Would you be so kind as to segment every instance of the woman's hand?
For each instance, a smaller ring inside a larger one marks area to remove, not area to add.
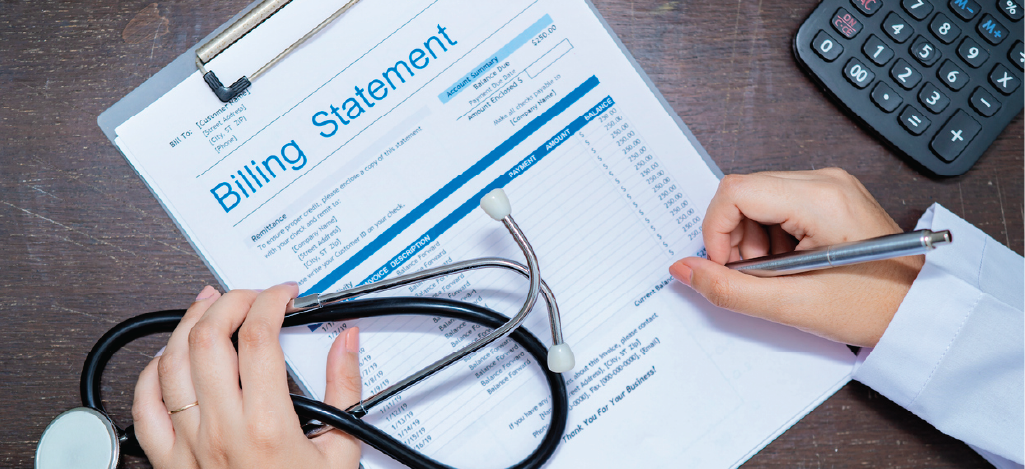
[[[284,357],[278,339],[287,303],[299,293],[295,282],[275,286],[264,291],[234,290],[222,295],[210,286],[204,288],[172,334],[164,352],[144,369],[137,384],[132,412],[138,440],[155,468],[280,468],[284,467],[357,468],[361,449],[357,440],[335,429],[310,441],[304,436],[289,397]],[[334,342],[328,356],[326,402],[341,409],[360,401],[361,388],[358,366],[358,330],[353,328],[340,335]],[[232,346],[231,336],[238,329],[238,351]]]
[[[907,257],[773,278],[759,278],[728,269],[723,265],[728,262],[900,233],[900,229],[858,180],[842,170],[834,168],[814,171],[757,173],[749,175],[727,175],[722,181],[708,208],[702,227],[708,259],[692,257],[679,260],[670,267],[671,274],[678,280],[692,287],[717,306],[791,326],[836,341],[859,346],[874,346],[882,335],[924,263],[924,256]]]

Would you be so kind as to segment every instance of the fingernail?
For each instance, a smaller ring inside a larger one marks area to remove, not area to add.
[[[153,357],[156,358],[162,356],[162,355],[166,349],[166,346],[160,348]]]
[[[352,327],[346,331],[345,342],[345,348],[347,352],[354,353],[359,353],[359,331],[358,327]]]
[[[295,281],[287,281],[285,282],[284,282],[280,285],[291,285],[298,286],[298,283]]]
[[[195,301],[201,301],[209,298],[213,296],[216,292],[216,291],[211,285],[206,285],[197,296]]]
[[[681,262],[678,261],[670,266],[669,270],[671,275],[678,281],[690,287],[692,281],[693,271],[687,266]]]

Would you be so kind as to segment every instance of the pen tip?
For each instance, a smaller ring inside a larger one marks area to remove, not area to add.
[[[951,232],[948,230],[944,230],[942,231],[934,232],[930,232],[928,241],[930,246],[935,246],[945,244],[952,243],[953,239]]]

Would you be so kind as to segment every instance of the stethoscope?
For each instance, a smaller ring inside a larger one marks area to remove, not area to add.
[[[511,206],[503,190],[495,189],[482,198],[481,207],[492,218],[503,223],[525,255],[526,265],[502,258],[482,258],[454,263],[333,293],[310,295],[293,299],[287,307],[283,327],[395,315],[416,315],[451,318],[481,325],[494,330],[489,334],[352,406],[345,411],[306,397],[291,394],[294,410],[303,420],[307,437],[311,438],[333,429],[338,429],[360,440],[407,466],[417,468],[445,468],[449,467],[408,447],[389,435],[361,420],[371,409],[413,385],[502,338],[508,336],[540,362],[548,363],[544,374],[552,395],[551,423],[537,448],[512,468],[539,468],[554,454],[566,426],[569,404],[562,373],[574,368],[574,355],[563,339],[558,309],[554,295],[540,276],[536,255],[524,235],[511,216]],[[69,468],[116,469],[123,454],[145,457],[131,425],[122,430],[104,410],[100,395],[101,380],[104,367],[115,352],[133,340],[156,333],[173,331],[186,310],[170,310],[140,315],[118,324],[101,337],[89,353],[83,366],[80,388],[83,406],[66,411],[55,418],[44,431],[37,447],[35,465],[36,469]],[[476,304],[437,298],[406,297],[357,299],[362,296],[461,272],[485,268],[501,268],[519,273],[529,279],[528,295],[519,312],[512,319]],[[547,350],[535,336],[519,326],[533,307],[539,294],[545,299],[554,344]]]

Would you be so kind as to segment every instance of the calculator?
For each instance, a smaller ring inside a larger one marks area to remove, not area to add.
[[[1017,0],[823,0],[798,30],[793,43],[796,60],[817,85],[849,116],[920,170],[939,176],[952,176],[965,173],[1023,108],[1023,10]]]

